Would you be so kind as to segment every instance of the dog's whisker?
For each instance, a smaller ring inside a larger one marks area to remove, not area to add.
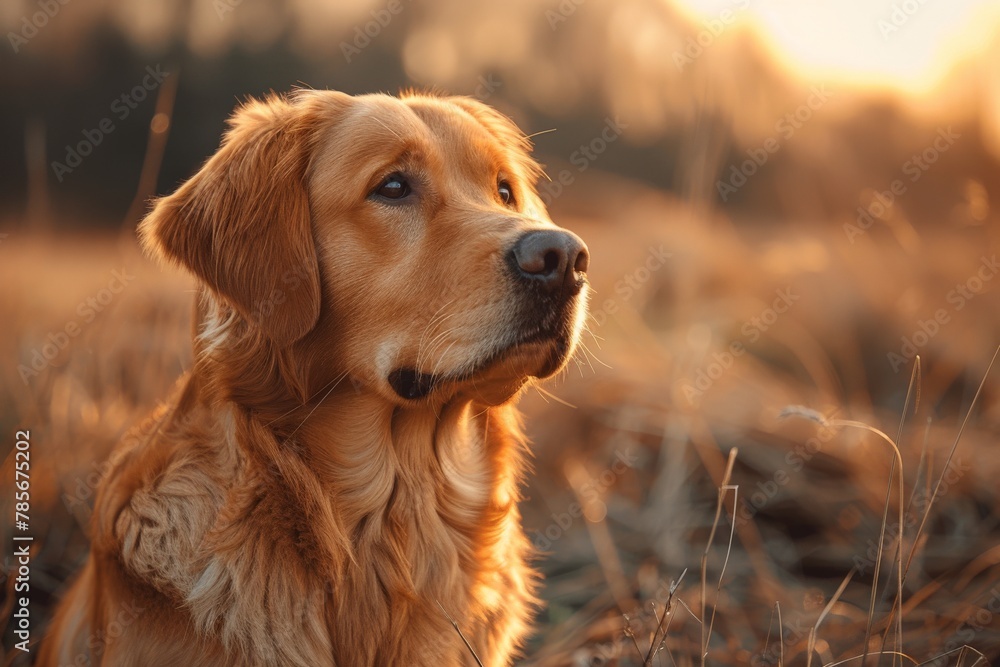
[[[373,115],[368,117],[373,120],[395,136],[398,140],[402,141],[402,137],[394,130],[387,125],[380,119],[376,116]]]
[[[588,333],[593,338],[599,349],[602,349],[600,344],[604,339],[596,334],[590,326],[589,323],[585,322],[583,328],[583,332]]]
[[[428,325],[422,334],[418,343],[418,347],[423,346],[427,341],[427,337],[435,327],[443,325],[448,319],[452,318],[456,314],[453,312],[449,312],[435,317]]]
[[[456,340],[451,342],[441,355],[439,357],[437,362],[436,362],[431,374],[436,375],[438,371],[445,359],[448,353],[452,348],[458,341]]]
[[[423,344],[424,340],[432,328],[434,326],[454,315],[454,312],[444,313],[442,317],[442,312],[447,307],[453,303],[456,300],[453,298],[444,303],[432,316],[420,337],[418,343],[418,347]]]
[[[438,342],[457,331],[457,327],[453,327],[444,330],[440,332],[424,345],[418,347],[416,363],[416,369],[422,368],[422,362],[433,356],[433,353]],[[441,319],[443,323],[447,318],[453,316],[450,314],[446,317]]]
[[[292,438],[304,424],[339,385],[342,380],[348,376],[349,372],[344,371],[326,393],[316,404],[289,435],[285,439],[284,443],[290,442]]]
[[[608,369],[612,369],[612,367],[606,363],[601,360],[586,344],[580,341],[580,347],[584,352],[588,359],[592,357],[594,361]],[[591,366],[592,370],[593,368],[592,364]]]
[[[455,315],[455,311],[448,312],[444,312],[447,307],[454,303],[455,299],[450,299],[439,308],[432,316],[430,320],[424,329],[418,341],[418,358],[420,350],[424,345],[428,336],[435,326],[440,325]]]
[[[596,373],[596,370],[593,365],[593,355],[586,346],[586,345],[581,342],[580,345],[580,349],[583,353],[586,361],[592,373]]]
[[[534,387],[547,403],[548,401],[544,398],[547,397],[561,404],[574,409],[579,407],[561,398],[535,383]]]
[[[458,330],[457,326],[442,331],[429,341],[423,354],[418,354],[417,361],[417,367],[422,369],[422,363],[428,359],[435,357],[436,351],[448,341],[450,336]]]
[[[307,399],[304,405],[309,403],[329,387],[330,384],[340,381],[344,376],[342,375],[332,379]],[[282,414],[265,423],[264,426],[268,427],[280,420],[288,416],[300,408],[302,406],[295,406]]]

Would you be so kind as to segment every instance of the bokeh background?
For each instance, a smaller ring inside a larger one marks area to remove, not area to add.
[[[544,578],[536,633],[526,651],[524,665],[863,664],[985,665],[1000,655],[1000,368],[987,372],[1000,340],[1000,5],[989,1],[877,0],[798,2],[791,0],[294,0],[6,0],[0,7],[0,285],[0,427],[4,645],[8,665],[30,662],[11,648],[14,433],[31,429],[32,637],[39,638],[54,602],[86,555],[89,509],[109,450],[126,429],[159,401],[190,361],[190,280],[145,259],[133,233],[150,197],[171,191],[217,148],[227,115],[241,99],[302,86],[366,93],[412,87],[473,95],[510,115],[530,135],[551,179],[540,186],[555,221],[583,236],[590,246],[595,293],[585,348],[566,374],[522,400],[537,457],[522,508]]]

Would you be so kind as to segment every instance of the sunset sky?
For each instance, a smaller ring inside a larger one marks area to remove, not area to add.
[[[907,93],[927,93],[942,81],[955,64],[981,54],[1000,39],[1000,3],[988,0],[951,0],[944,2],[933,0],[844,0],[840,2],[802,2],[798,0],[674,0],[676,4],[698,23],[718,19],[724,10],[731,10],[737,19],[758,31],[784,66],[808,77],[874,87],[886,86]]]

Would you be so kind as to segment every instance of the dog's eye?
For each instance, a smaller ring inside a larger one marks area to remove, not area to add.
[[[408,182],[405,177],[397,173],[389,175],[376,189],[374,193],[387,199],[397,200],[405,197],[410,194],[410,187]]]
[[[506,205],[511,205],[514,200],[512,188],[507,181],[501,181],[498,185],[498,193],[502,202]]]

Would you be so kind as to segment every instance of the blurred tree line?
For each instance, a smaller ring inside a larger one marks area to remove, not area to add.
[[[558,129],[535,137],[536,152],[553,178],[565,169],[574,177],[590,169],[627,177],[749,220],[791,219],[815,223],[864,224],[878,213],[879,194],[889,192],[908,162],[932,145],[939,128],[923,126],[894,98],[835,90],[814,105],[813,82],[795,82],[779,71],[753,36],[737,31],[727,43],[689,53],[700,28],[663,3],[641,0],[616,3],[594,1],[586,22],[579,7],[568,14],[559,2],[534,11],[527,50],[518,59],[486,59],[475,77],[439,82],[429,75],[415,81],[405,63],[409,35],[440,19],[426,6],[377,6],[331,30],[325,48],[303,47],[290,20],[263,19],[271,27],[266,40],[232,39],[210,53],[193,49],[185,31],[172,29],[144,44],[102,14],[61,45],[62,31],[18,43],[15,38],[31,10],[8,25],[8,48],[0,49],[0,174],[0,220],[47,218],[74,225],[114,227],[135,213],[134,196],[169,192],[217,148],[228,115],[240,100],[301,85],[360,93],[428,87],[478,96],[513,116],[527,133]],[[944,168],[926,169],[894,203],[922,223],[980,224],[1000,194],[1000,163],[984,146],[979,115],[964,114],[950,131],[960,138],[938,157]],[[594,30],[625,8],[651,11],[665,32],[655,59]],[[140,187],[151,127],[166,74],[177,78],[167,114],[152,126],[168,135],[154,183]],[[559,107],[535,101],[524,82],[537,70],[575,83],[573,102]],[[248,11],[250,0],[218,0],[201,8],[211,20],[225,21],[229,13]],[[589,189],[569,186],[565,192],[548,189],[562,207],[572,207]],[[175,23],[189,22],[193,3],[180,2]],[[621,129],[613,142],[597,141],[610,122]],[[631,88],[614,87],[626,75],[640,82]]]

